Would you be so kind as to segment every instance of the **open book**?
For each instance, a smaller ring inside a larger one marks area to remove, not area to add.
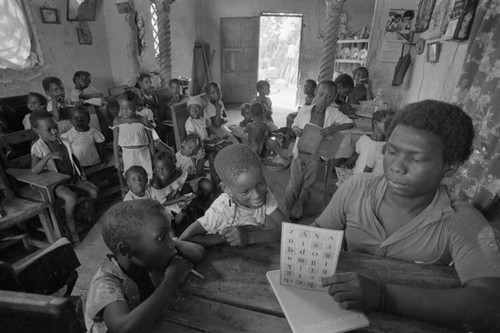
[[[333,300],[327,289],[319,284],[321,278],[334,275],[342,243],[343,231],[324,229],[288,223],[282,223],[281,255],[280,270],[271,271],[267,272],[267,277],[290,325],[294,333],[323,333],[344,332],[368,326],[368,319],[360,312],[341,309],[338,303]]]
[[[302,134],[299,139],[297,146],[299,150],[308,153],[315,155],[324,157],[328,159],[332,159],[336,157],[335,156],[342,142],[343,138],[343,134],[338,132],[330,136],[323,137],[320,133],[323,128],[319,126],[309,123],[304,126]]]

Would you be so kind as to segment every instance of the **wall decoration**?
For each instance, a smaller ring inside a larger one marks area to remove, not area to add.
[[[46,24],[60,24],[58,13],[57,9],[51,8],[47,8],[43,7],[39,9],[41,13],[42,22]]]
[[[427,49],[427,62],[432,63],[436,63],[439,61],[440,49],[440,43],[438,42],[434,42],[436,43],[432,43],[428,44]]]
[[[67,0],[68,7],[67,12],[67,21],[94,21],[96,12],[96,0]]]
[[[444,39],[447,40],[453,39],[455,32],[457,28],[459,19],[462,17],[465,7],[466,1],[468,0],[452,0],[449,10],[450,10],[449,15],[449,20],[446,31],[445,31],[444,35]]]
[[[462,14],[459,19],[454,33],[453,40],[467,40],[469,36],[478,2],[478,0],[467,0],[463,10]]]
[[[137,33],[138,45],[139,55],[142,56],[144,55],[146,47],[145,34],[145,28],[144,17],[143,13],[136,13],[135,20],[136,27],[137,29]]]
[[[92,35],[90,30],[88,29],[84,29],[80,27],[78,29],[77,27],[77,32],[79,44],[88,45],[92,45]]]
[[[425,48],[425,40],[422,38],[418,38],[415,43],[415,49],[417,54],[419,55],[423,53]]]
[[[389,9],[388,19],[386,23],[385,38],[389,40],[393,40],[410,41],[414,31],[415,27],[415,10],[395,9]]]
[[[445,33],[448,23],[449,18],[450,0],[436,0],[433,11],[429,26],[427,30],[421,34],[421,37],[425,39],[432,39],[439,38]]]
[[[422,32],[428,29],[434,8],[436,1],[437,0],[421,0],[419,6],[417,13],[415,27],[415,32]]]

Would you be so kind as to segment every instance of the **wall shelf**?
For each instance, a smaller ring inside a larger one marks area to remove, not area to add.
[[[369,39],[347,39],[343,40],[337,40],[337,50],[334,69],[337,72],[347,73],[351,75],[355,69],[361,66],[365,66],[367,58],[367,54],[369,46]],[[358,53],[362,50],[366,53],[361,58]],[[352,56],[351,52],[356,52],[355,58],[350,56]]]
[[[353,59],[336,59],[335,61],[339,63],[355,63],[364,64],[365,62],[365,60]]]
[[[348,39],[344,40],[337,40],[337,43],[340,44],[357,43],[368,43],[369,41],[369,39]]]

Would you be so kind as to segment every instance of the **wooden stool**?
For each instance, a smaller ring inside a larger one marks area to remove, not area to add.
[[[20,225],[27,220],[33,217],[38,216],[42,225],[46,237],[48,242],[44,242],[34,239],[28,239],[28,244],[41,248],[43,248],[50,244],[54,243],[57,239],[55,228],[58,230],[57,221],[52,221],[49,216],[46,204],[38,202],[34,202],[19,198],[12,198],[14,199],[4,201],[3,207],[7,215],[0,219],[0,232],[16,225]]]

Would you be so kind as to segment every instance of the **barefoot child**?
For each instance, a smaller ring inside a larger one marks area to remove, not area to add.
[[[440,325],[452,326],[465,332],[497,332],[500,322],[500,256],[498,248],[498,234],[475,208],[451,195],[441,183],[443,178],[452,176],[471,154],[474,132],[472,120],[466,113],[456,106],[438,101],[427,100],[407,105],[395,115],[390,124],[384,157],[384,175],[362,174],[354,175],[337,190],[324,212],[317,218],[313,225],[331,229],[344,230],[347,250],[426,264],[453,265],[461,282],[461,287],[437,288],[424,288],[380,281],[376,277],[350,272],[336,274],[323,280],[323,285],[330,286],[329,292],[342,308],[371,311],[381,311],[431,322]]]
[[[196,244],[171,239],[169,235],[170,229],[170,220],[160,204],[153,200],[138,200],[118,203],[110,208],[102,217],[102,235],[105,243],[112,254],[107,255],[91,282],[85,310],[85,322],[89,332],[151,332],[158,318],[173,297],[177,288],[182,284],[193,266],[192,262],[197,262],[202,259],[204,252],[203,248]]]
[[[66,227],[69,239],[75,245],[79,243],[79,238],[76,227],[76,223],[74,215],[75,207],[78,201],[78,195],[73,191],[76,189],[82,190],[93,199],[98,197],[99,189],[93,184],[87,181],[77,159],[72,152],[71,146],[65,138],[60,138],[55,120],[52,114],[47,111],[35,111],[30,116],[30,120],[33,130],[39,135],[39,139],[34,143],[31,149],[32,161],[31,174],[40,174],[44,169],[69,175],[71,179],[56,186],[54,190],[56,197],[61,198],[64,202],[66,222]]]
[[[264,177],[260,158],[248,146],[241,144],[233,144],[220,151],[215,160],[215,168],[221,180],[221,186],[224,191],[212,204],[205,215],[189,226],[181,236],[181,240],[189,240],[205,246],[211,246],[223,243],[227,243],[233,246],[244,246],[255,243],[279,241],[281,234],[281,222],[287,220],[279,208],[273,194],[269,191]]]
[[[70,110],[70,120],[73,127],[67,132],[60,136],[68,140],[72,148],[73,152],[79,161],[82,167],[89,167],[100,163],[105,160],[105,148],[104,143],[105,139],[102,133],[97,130],[89,127],[90,117],[88,110],[84,107],[79,106]]]
[[[142,166],[148,174],[148,179],[152,178],[152,157],[155,153],[154,143],[149,122],[143,117],[135,114],[139,107],[138,101],[138,97],[133,91],[124,91],[118,98],[120,108],[120,112],[113,122],[113,146],[115,162],[115,166],[119,171],[123,172],[134,165]],[[120,147],[122,152],[122,161],[119,160],[120,154]]]

